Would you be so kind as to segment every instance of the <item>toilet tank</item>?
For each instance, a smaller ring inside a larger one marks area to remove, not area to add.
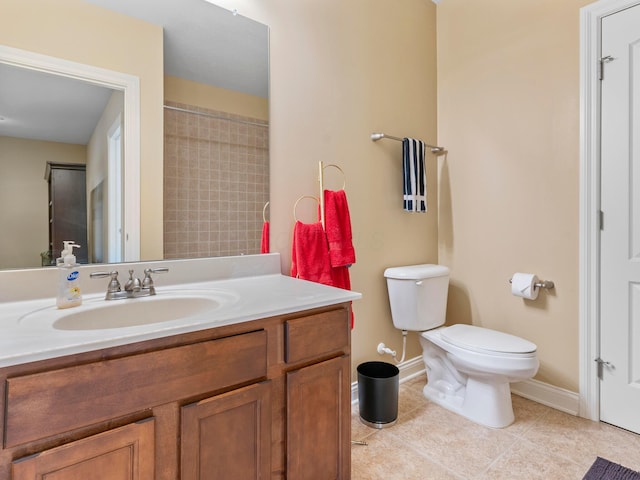
[[[423,331],[435,328],[445,323],[449,276],[449,270],[446,266],[430,264],[387,268],[384,273],[387,280],[388,292],[393,322],[395,327],[402,330]]]

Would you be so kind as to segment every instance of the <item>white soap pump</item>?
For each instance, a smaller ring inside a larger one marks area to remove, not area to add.
[[[82,299],[79,278],[79,273],[76,262],[76,258],[73,254],[73,248],[81,247],[73,241],[63,241],[64,246],[60,257],[57,259],[56,264],[59,270],[59,286],[56,304],[58,308],[67,308],[81,305]]]

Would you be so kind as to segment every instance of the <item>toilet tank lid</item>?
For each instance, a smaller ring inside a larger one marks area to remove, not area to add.
[[[385,278],[415,280],[419,280],[429,278],[440,277],[449,275],[449,268],[443,265],[429,264],[423,264],[417,265],[395,267],[387,268],[384,273]]]
[[[536,352],[537,346],[533,343],[517,336],[481,327],[464,324],[456,324],[440,330],[442,339],[454,345],[480,352],[492,352],[522,354]]]

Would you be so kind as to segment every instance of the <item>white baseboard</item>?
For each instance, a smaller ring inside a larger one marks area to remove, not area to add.
[[[579,395],[574,392],[532,379],[527,381],[512,383],[511,388],[512,393],[561,411],[574,415],[578,415],[579,409]],[[422,356],[418,356],[397,365],[399,372],[399,382],[403,383],[425,373],[425,370]],[[351,398],[352,404],[358,403],[358,387],[357,380],[351,384]]]
[[[511,389],[512,393],[564,412],[577,416],[579,413],[579,394],[565,389],[532,379],[524,382],[511,383]]]

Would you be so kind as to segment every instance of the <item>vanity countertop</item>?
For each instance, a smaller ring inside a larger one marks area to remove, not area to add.
[[[0,301],[0,367],[8,366],[180,334],[352,301],[361,298],[361,294],[293,278],[274,272],[274,268],[260,268],[250,274],[250,268],[235,269],[231,274],[225,272],[224,263],[219,263],[223,266],[208,280],[201,278],[207,274],[190,275],[198,280],[192,283],[181,281],[172,284],[156,280],[157,298],[169,298],[177,293],[199,294],[218,293],[225,299],[214,311],[194,314],[183,318],[155,323],[114,328],[73,329],[67,330],[55,328],[53,324],[62,316],[91,309],[122,305],[126,302],[148,302],[155,297],[106,301],[103,293],[92,293],[85,295],[82,306],[59,310],[55,306],[55,297]],[[190,266],[173,262],[155,262],[153,266],[173,266],[178,270]],[[241,262],[248,266],[251,259],[243,258]],[[272,267],[280,260],[266,261]],[[211,267],[211,260],[207,260],[204,267]]]

